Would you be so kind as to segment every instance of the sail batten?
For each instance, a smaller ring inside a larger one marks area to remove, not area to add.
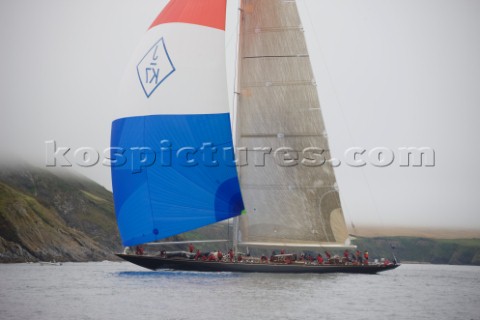
[[[265,58],[290,58],[307,57],[308,59],[309,55],[307,54],[297,54],[293,55],[268,55],[250,56],[244,56],[243,59],[248,59]]]
[[[348,235],[341,207],[335,176],[331,164],[326,161],[330,156],[326,132],[321,113],[321,108],[303,30],[295,1],[265,0],[242,0],[242,13],[240,35],[240,58],[237,118],[237,146],[248,150],[249,164],[239,167],[240,183],[247,214],[240,216],[240,244],[256,243],[267,246],[303,244],[318,248],[326,245],[344,246]],[[260,156],[262,160],[261,164],[251,162]],[[313,166],[308,165],[313,158],[318,160]],[[289,150],[277,155],[275,150]]]
[[[248,134],[243,134],[242,133],[241,138],[264,138],[268,137],[273,138],[271,137],[277,138],[278,136],[278,134],[250,134],[246,133]],[[305,137],[323,137],[323,135],[321,134],[310,133],[312,134],[305,133],[307,134],[289,134],[282,136],[285,138]]]

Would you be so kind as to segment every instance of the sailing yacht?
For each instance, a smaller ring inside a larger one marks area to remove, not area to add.
[[[150,243],[228,219],[234,219],[232,245],[236,258],[241,248],[257,248],[319,251],[352,249],[343,214],[333,168],[327,160],[329,148],[315,81],[296,2],[291,0],[240,0],[240,13],[235,112],[230,114],[226,82],[225,41],[226,0],[171,0],[155,20],[142,40],[126,73],[117,118],[112,125],[112,178],[116,216],[123,243],[126,247]],[[169,255],[164,253],[160,255],[117,254],[123,259],[153,270],[165,268],[180,270],[252,272],[319,273],[332,272],[375,273],[396,268],[398,264],[340,263],[325,264],[300,262],[293,259],[236,259],[217,261],[203,261],[190,255]]]

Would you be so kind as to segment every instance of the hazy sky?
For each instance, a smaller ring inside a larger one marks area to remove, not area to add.
[[[387,147],[393,150],[403,147],[432,147],[436,152],[436,167],[408,168],[400,167],[397,161],[387,168],[379,168],[368,165],[362,169],[341,165],[336,172],[346,219],[357,224],[480,228],[480,170],[478,164],[480,156],[480,0],[331,1],[317,0],[299,0],[299,7],[307,38],[332,151],[339,158],[350,147]],[[121,77],[139,39],[165,4],[167,0],[101,0],[64,1],[56,0],[1,0],[0,5],[0,147],[2,159],[17,155],[44,166],[45,140],[56,140],[58,145],[76,148],[88,146],[100,151],[109,146],[110,131]],[[237,1],[229,1],[226,40],[230,83],[232,78],[237,12]],[[85,169],[74,165],[73,169],[111,189],[109,168],[99,166]]]

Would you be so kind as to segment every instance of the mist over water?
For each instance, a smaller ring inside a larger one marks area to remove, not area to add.
[[[480,301],[480,267],[425,265],[404,265],[396,270],[376,275],[355,275],[341,274],[319,275],[285,275],[148,271],[128,263],[104,262],[100,263],[67,263],[60,267],[29,264],[0,265],[0,319],[14,319],[172,319],[370,319],[374,318],[407,319],[480,319],[478,308]]]

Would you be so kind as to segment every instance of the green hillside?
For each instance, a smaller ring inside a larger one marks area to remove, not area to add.
[[[377,238],[358,238],[353,242],[361,249],[368,250],[371,257],[375,258],[384,257],[391,257],[391,252],[390,245],[394,246],[397,257],[402,261],[438,264],[455,264],[480,265],[480,239],[450,239],[446,240],[440,239],[432,239],[413,237],[379,237]]]
[[[23,165],[14,169],[6,167],[0,168],[0,262],[15,262],[44,260],[71,261],[84,261],[114,259],[113,252],[121,249],[119,237],[114,216],[112,196],[110,192],[97,184],[85,178],[72,175],[65,175],[57,176],[48,171]]]

